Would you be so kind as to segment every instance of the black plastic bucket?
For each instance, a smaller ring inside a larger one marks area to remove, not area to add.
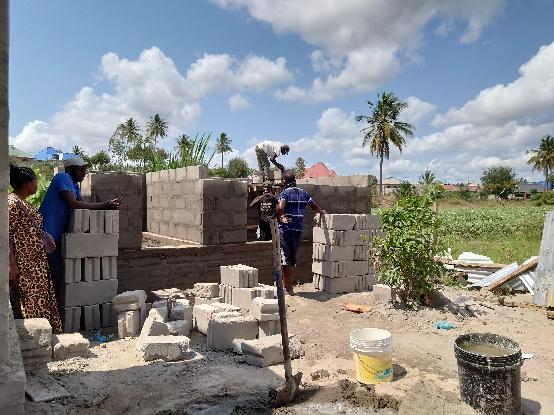
[[[460,388],[462,400],[485,415],[521,415],[521,372],[522,360],[521,349],[517,343],[505,337],[493,334],[483,333],[470,333],[458,337],[455,341],[454,350],[458,365]],[[460,346],[468,343],[478,345],[497,347],[507,351],[506,355],[500,356],[489,356],[466,350]]]

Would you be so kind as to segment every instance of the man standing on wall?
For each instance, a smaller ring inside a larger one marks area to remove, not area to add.
[[[43,217],[43,229],[52,236],[56,243],[56,250],[48,256],[48,263],[58,304],[61,312],[63,304],[62,300],[63,276],[63,260],[61,254],[61,236],[66,230],[70,209],[111,210],[118,209],[120,205],[120,199],[113,199],[109,201],[100,203],[91,203],[83,202],[81,198],[80,185],[87,173],[87,163],[81,158],[76,156],[62,161],[65,171],[57,174],[53,177],[39,210]],[[64,313],[61,313],[63,321]]]
[[[270,162],[278,168],[282,172],[284,172],[284,166],[276,161],[277,157],[280,155],[287,155],[291,149],[287,144],[281,145],[280,143],[273,141],[264,141],[257,144],[255,150],[258,162],[259,171],[263,176],[262,182],[269,179]]]
[[[268,241],[272,239],[270,223],[270,220],[275,217],[275,211],[278,200],[272,192],[272,186],[270,182],[265,182],[263,186],[263,194],[255,198],[249,207],[258,206],[259,218],[257,241]]]
[[[300,243],[303,225],[304,212],[306,205],[310,206],[314,211],[321,214],[325,214],[325,211],[320,208],[306,191],[296,186],[295,174],[291,171],[287,171],[283,176],[284,189],[280,195],[279,202],[276,213],[277,220],[279,221],[279,228],[281,251],[283,270],[283,281],[286,292],[290,295],[294,295],[292,274],[293,276],[293,270],[297,263],[297,253]]]

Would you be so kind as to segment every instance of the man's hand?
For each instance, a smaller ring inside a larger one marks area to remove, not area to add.
[[[16,264],[13,264],[10,260],[9,267],[9,280],[14,281],[18,279],[19,274],[19,270]]]
[[[121,198],[117,198],[104,202],[104,204],[103,209],[108,210],[115,210],[119,209],[121,202]]]

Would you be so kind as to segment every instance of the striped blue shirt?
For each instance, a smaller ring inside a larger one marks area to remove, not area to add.
[[[306,205],[313,201],[312,197],[305,191],[297,187],[290,187],[281,192],[279,201],[284,200],[286,203],[284,211],[284,216],[289,218],[290,222],[286,223],[280,223],[279,225],[282,230],[289,231],[302,231],[303,225],[304,212]]]

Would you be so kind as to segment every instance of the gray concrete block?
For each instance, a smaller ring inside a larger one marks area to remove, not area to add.
[[[373,284],[373,295],[375,303],[386,304],[390,303],[393,299],[393,292],[391,287],[387,285],[383,284]]]
[[[145,303],[140,309],[140,324],[141,328],[143,327],[144,323],[146,320],[151,309],[151,303]]]
[[[167,307],[163,308],[164,307],[156,307],[155,309],[153,306],[149,312],[148,317],[153,316],[151,317],[159,321],[166,322],[168,321],[168,311]]]
[[[258,338],[261,338],[274,335],[277,335],[281,333],[280,328],[280,321],[278,320],[269,320],[267,321],[259,321],[259,327]]]
[[[206,179],[208,176],[208,171],[206,167],[204,166],[187,166],[186,169],[187,179],[191,180]]]
[[[95,234],[99,233],[98,230],[98,217],[99,211],[97,210],[91,210],[89,211],[90,219],[89,231],[91,234]]]
[[[190,341],[188,337],[184,336],[145,336],[140,338],[137,344],[137,350],[145,361],[151,361],[160,359],[166,361],[172,361],[184,359],[187,355]]]
[[[82,266],[82,281],[84,281],[88,282],[92,281],[93,269],[93,263],[92,258],[76,258],[81,260]],[[66,261],[69,259],[65,259]]]
[[[284,362],[283,361],[282,340],[280,335],[273,335],[254,340],[246,340],[242,342],[241,347],[242,352],[246,357],[246,363],[261,367],[265,367]],[[299,341],[294,336],[289,339],[289,344],[291,355],[291,359],[295,359],[304,355],[304,352]]]
[[[100,309],[99,304],[85,306],[83,306],[84,322],[84,329],[88,331],[89,330],[96,330],[101,328]]]
[[[134,337],[138,335],[140,330],[140,315],[138,310],[133,311],[128,311],[119,313],[117,317],[118,333],[118,338]]]
[[[113,297],[112,302],[114,309],[119,312],[124,311],[138,310],[145,304],[146,300],[146,292],[142,290],[133,290],[121,293]]]
[[[62,234],[62,257],[67,258],[80,258],[93,257],[116,256],[118,255],[118,234],[91,234]]]
[[[259,286],[255,288],[256,290],[256,297],[266,298],[267,299],[271,299],[276,298],[277,294],[275,286],[271,286],[267,285],[259,284]]]
[[[116,314],[113,308],[112,303],[105,303],[99,305],[100,309],[101,321],[101,327],[112,327],[116,325],[117,321]]]
[[[64,283],[73,283],[80,282],[82,278],[82,259],[78,258],[72,259],[64,259]]]
[[[68,220],[67,229],[67,233],[82,233],[89,232],[90,211],[87,209],[76,209],[70,211]]]
[[[219,296],[219,283],[195,283],[193,289],[191,290],[192,294],[196,297],[208,298],[209,299]]]
[[[171,309],[170,320],[184,320],[189,321],[192,325],[193,313],[193,308],[189,301],[185,299],[177,299]]]
[[[253,299],[257,297],[257,292],[256,288],[236,288],[230,287],[231,293],[232,291],[231,298],[231,304],[235,306],[239,307],[247,313],[250,309],[252,307],[252,303]]]
[[[85,259],[89,259],[92,265],[91,267],[91,280],[94,281],[99,281],[101,278],[101,263],[100,258],[87,258]],[[87,279],[87,281],[90,281],[90,279]]]
[[[227,285],[236,288],[251,288],[257,286],[258,282],[258,269],[245,265],[239,264],[238,265],[224,266],[220,266],[221,278],[221,284]]]
[[[354,257],[353,259],[357,261],[366,261],[370,260],[370,254],[367,246],[355,246],[354,249]]]
[[[72,333],[70,334],[65,334],[53,335],[52,338],[53,356],[54,360],[63,360],[78,356],[86,356],[88,353],[90,345],[89,341],[79,333]]]
[[[314,288],[334,294],[355,292],[358,285],[360,277],[356,276],[339,278],[331,278],[327,277],[317,274],[313,274],[313,282]]]
[[[47,345],[49,346],[34,349],[26,350],[21,350],[22,357],[25,365],[30,364],[47,363],[52,360],[52,345]]]
[[[344,271],[344,276],[354,276],[365,275],[369,273],[369,261],[346,261],[343,263]]]
[[[64,333],[70,333],[79,331],[81,326],[81,311],[82,311],[80,306],[76,307],[72,307],[66,308],[64,310],[65,319],[64,320]]]
[[[108,234],[119,234],[119,211],[115,210],[108,210],[104,212],[104,232]]]
[[[254,310],[256,309],[250,311],[250,315],[257,319],[259,322],[268,321],[273,321],[280,320],[279,314],[278,312],[268,313],[262,313],[258,310]]]
[[[370,230],[354,230],[352,231],[344,231],[343,238],[343,246],[362,245],[367,245],[370,240]]]
[[[345,231],[336,231],[325,228],[318,227],[314,227],[312,232],[313,234],[312,238],[314,243],[318,243],[326,245],[339,246],[344,246],[343,241]]]
[[[191,321],[181,320],[172,321],[165,323],[170,335],[179,336],[189,336],[191,329]]]
[[[220,350],[224,351],[233,349],[233,340],[238,338],[245,339],[256,339],[258,332],[258,321],[254,318],[250,316],[242,316],[235,313],[215,313],[209,321],[207,335],[207,343],[208,347],[214,350]]]
[[[101,280],[99,281],[82,282],[70,284],[65,284],[64,288],[65,292],[64,294],[65,304],[66,307],[71,307],[96,304],[100,304],[110,302],[117,293],[118,280]]]
[[[6,361],[2,368],[2,376],[0,376],[0,414],[23,415],[25,412],[24,406],[25,402],[25,393],[26,377],[19,344],[19,337],[15,325],[11,309],[8,306],[6,319],[7,327],[7,335],[4,352],[8,352]]]
[[[167,324],[162,321],[157,320],[153,317],[148,317],[145,321],[140,334],[141,337],[148,336],[166,336],[170,334]]]
[[[319,227],[334,230],[353,230],[356,223],[356,219],[355,215],[349,214],[327,214],[321,215],[316,220]]]
[[[264,314],[273,313],[279,313],[278,300],[274,299],[254,298],[252,302],[252,310],[258,313]]]
[[[214,314],[224,312],[234,312],[239,314],[240,308],[228,304],[222,303],[211,303],[213,304],[194,305],[193,310],[193,328],[194,328],[201,333],[207,335],[208,329],[208,324]]]
[[[101,279],[105,280],[110,279],[117,279],[117,257],[103,257],[99,260],[101,260]]]
[[[52,329],[48,320],[43,318],[33,318],[29,319],[15,319],[15,326],[19,337],[20,347],[22,351],[27,350],[36,349],[49,346],[51,343]]]
[[[352,246],[345,247],[337,246],[333,246],[318,244],[313,243],[313,258],[318,260],[334,262],[335,261],[350,261],[354,260],[354,256],[356,247]]]

